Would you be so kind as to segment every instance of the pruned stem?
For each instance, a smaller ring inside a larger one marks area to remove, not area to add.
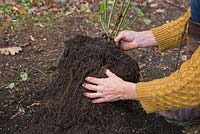
[[[115,30],[118,26],[120,22],[123,15],[124,7],[126,0],[123,0],[119,13],[118,18],[114,27],[112,31],[112,32],[109,37],[112,39],[115,33]]]
[[[139,16],[135,17],[132,21],[129,26],[131,27],[132,26],[137,22],[138,18],[138,17]]]
[[[119,24],[117,28],[117,33],[116,31],[115,36],[120,32],[118,31],[122,28],[121,27],[125,20],[127,12],[131,3],[131,0],[129,0],[127,5],[122,15],[122,17]]]
[[[124,6],[126,2],[126,0],[123,0],[120,10],[119,14],[122,14],[124,10]]]
[[[108,23],[107,17],[108,5],[108,1],[106,0],[104,0],[104,8],[105,6],[104,15],[104,25],[105,23],[104,27],[107,31],[107,21]]]
[[[133,25],[137,22],[138,18],[139,17],[135,17],[131,22],[127,24],[127,23],[124,22],[122,29],[126,29],[124,28],[131,30]]]
[[[100,21],[104,32],[107,34],[108,34],[105,28],[104,23],[102,19],[101,14],[99,17],[99,21]]]
[[[113,29],[111,34],[110,35],[111,40],[112,39],[115,32],[115,30],[119,24],[122,16],[122,14],[120,15],[119,16]]]
[[[111,11],[108,22],[108,31],[110,29],[110,25],[112,17],[113,17],[113,13],[117,0],[114,0],[114,3],[113,3]]]

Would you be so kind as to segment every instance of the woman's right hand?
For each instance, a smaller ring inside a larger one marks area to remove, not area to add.
[[[153,46],[157,46],[157,43],[153,34],[151,31],[136,32],[134,31],[128,31],[124,30],[126,31],[121,31],[115,39],[116,44],[121,46],[120,47],[124,50],[131,50],[131,49],[147,47]]]

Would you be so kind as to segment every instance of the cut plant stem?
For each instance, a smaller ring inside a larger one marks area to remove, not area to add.
[[[123,21],[119,30],[125,29],[124,28],[126,24],[125,21],[125,18],[124,21]],[[126,13],[124,19],[125,17],[126,19],[127,15]]]
[[[128,10],[131,3],[131,0],[129,0],[127,5],[122,15],[122,17],[119,24],[117,28],[117,31],[114,36],[118,35],[119,31],[121,28],[123,23],[124,23],[126,16]]]
[[[112,32],[109,37],[112,39],[114,36],[115,30],[118,26],[120,22],[123,15],[124,7],[126,0],[123,0],[122,5],[121,5],[119,13],[118,18],[114,27],[112,31]]]
[[[137,21],[139,17],[137,16],[134,18],[133,19],[129,24],[125,23],[125,19],[122,25],[122,28],[119,30],[126,28],[126,27],[130,27],[131,28]],[[126,19],[127,14],[127,12],[125,17]]]
[[[104,8],[105,6],[104,15],[104,27],[107,31],[108,30],[107,27],[108,19],[107,18],[108,4],[108,0],[104,0]]]
[[[126,2],[126,0],[123,0],[122,5],[121,5],[119,14],[122,14],[124,10],[124,6]]]
[[[113,15],[113,13],[117,0],[114,0],[114,3],[113,3],[111,11],[108,22],[108,26],[107,27],[109,32],[111,20]]]
[[[122,16],[122,15],[121,13],[118,17],[118,18],[113,29],[112,30],[111,34],[110,34],[109,38],[113,39],[115,32],[115,30],[119,24]]]
[[[105,31],[106,35],[108,35],[107,30],[105,28],[104,24],[105,24],[102,19],[101,15],[100,14],[99,19],[100,20],[104,33]]]
[[[129,27],[132,27],[137,21],[139,17],[138,16],[134,18],[130,24]]]
[[[136,23],[139,17],[137,16],[129,23],[123,22],[125,23],[122,28],[123,29],[127,29],[132,30],[132,26]]]

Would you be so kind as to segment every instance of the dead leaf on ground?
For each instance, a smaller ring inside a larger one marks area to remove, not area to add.
[[[21,50],[22,52],[22,48],[20,47],[11,47],[7,48],[0,48],[0,52],[1,54],[10,55],[8,54],[14,55],[20,52]]]
[[[27,10],[25,8],[21,7],[22,8],[18,8],[20,9],[18,10],[20,14],[26,14],[27,12]]]
[[[35,38],[31,35],[30,37],[31,41],[35,41]]]
[[[14,6],[11,8],[15,11],[16,11],[20,10],[15,6]]]

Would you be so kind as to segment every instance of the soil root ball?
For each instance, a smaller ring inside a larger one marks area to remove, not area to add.
[[[78,36],[65,42],[65,51],[64,52],[59,62],[57,70],[54,78],[48,86],[43,101],[44,105],[38,108],[36,112],[32,115],[32,119],[24,122],[29,122],[27,128],[17,130],[21,134],[88,134],[159,134],[167,134],[179,131],[179,129],[175,128],[168,124],[160,118],[158,118],[152,115],[148,115],[143,111],[138,103],[131,101],[119,101],[110,103],[92,104],[90,99],[87,98],[82,94],[87,90],[81,86],[85,81],[85,77],[89,76],[100,77],[106,77],[104,73],[106,68],[110,69],[114,73],[126,81],[135,82],[135,83],[139,81],[139,68],[137,62],[127,55],[117,46],[113,42],[109,42],[102,38],[93,38],[85,36]]]
[[[108,42],[102,38],[92,38],[85,36],[78,36],[70,40],[65,43],[65,50],[63,55],[59,63],[57,76],[49,88],[49,93],[47,96],[50,107],[50,112],[55,121],[56,131],[59,132],[65,131],[71,134],[73,133],[75,134],[82,133],[87,134],[91,133],[96,134],[104,132],[121,133],[124,131],[131,131],[131,126],[127,122],[127,120],[130,120],[133,110],[132,101],[122,101],[110,103],[100,104],[92,104],[90,100],[83,96],[83,92],[87,90],[82,87],[85,77],[89,76],[102,77],[106,77],[104,72],[107,67],[109,69],[118,76],[127,81],[134,82],[139,82],[139,68],[137,62],[127,55],[117,46],[112,42]]]

